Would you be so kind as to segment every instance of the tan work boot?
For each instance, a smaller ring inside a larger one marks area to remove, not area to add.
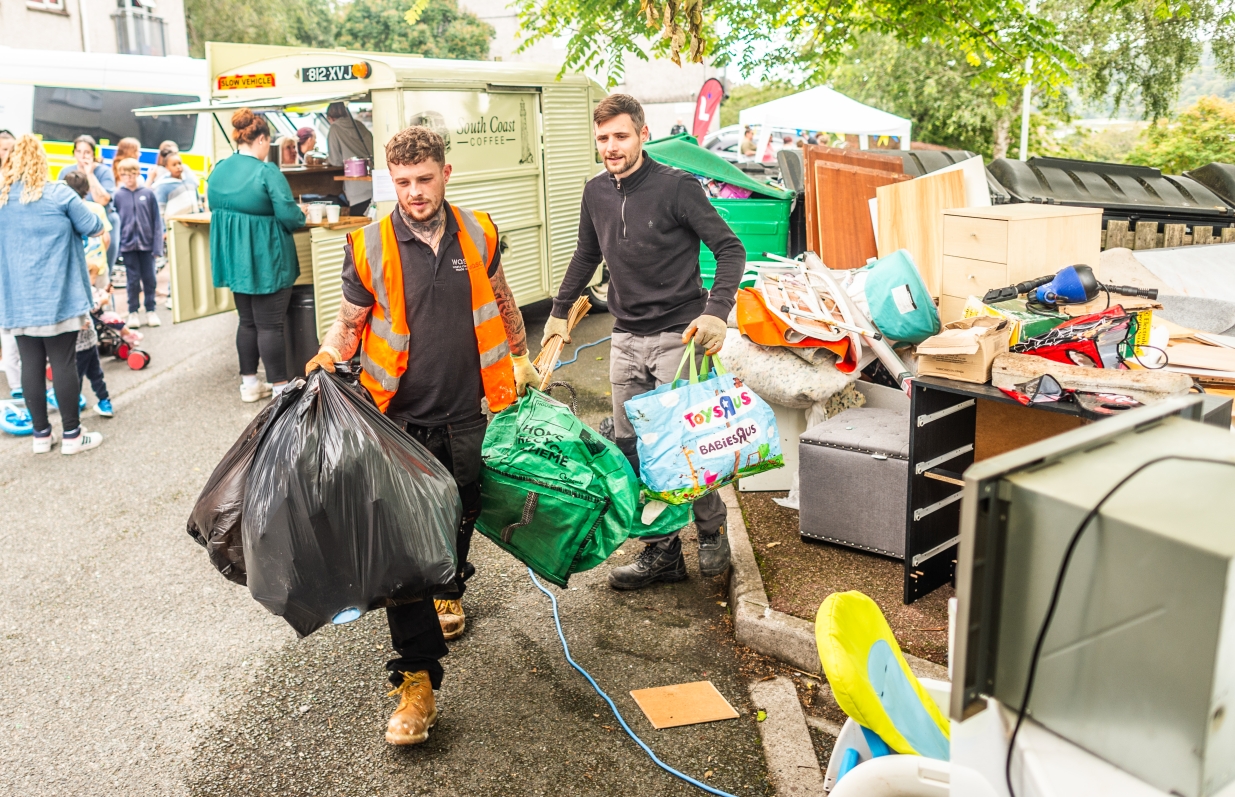
[[[435,725],[437,717],[435,698],[427,670],[414,673],[402,672],[403,680],[401,685],[389,692],[388,696],[400,695],[401,699],[399,705],[389,720],[386,741],[393,745],[413,745],[422,743],[428,739],[430,729]]]
[[[466,625],[466,621],[460,600],[434,600],[435,606],[445,640],[452,640],[461,636],[464,632]]]

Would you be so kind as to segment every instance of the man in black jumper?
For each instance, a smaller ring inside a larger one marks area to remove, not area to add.
[[[638,472],[635,434],[623,408],[626,400],[672,381],[688,342],[694,338],[699,355],[720,352],[746,258],[743,245],[710,203],[698,179],[687,173],[655,162],[642,151],[649,136],[641,105],[630,95],[614,94],[601,101],[594,110],[595,138],[607,172],[590,180],[584,190],[577,247],[553,304],[541,345],[556,333],[570,343],[565,320],[571,306],[584,289],[603,258],[610,275],[607,302],[614,319],[610,364],[616,442]],[[646,538],[647,547],[633,564],[612,569],[608,582],[614,589],[638,589],[659,581],[679,581],[688,577],[677,532],[658,538]],[[722,575],[729,566],[730,552],[725,530],[726,510],[719,494],[711,493],[693,503],[698,536],[700,574],[706,577]],[[718,263],[711,293],[703,288],[699,262],[700,241],[712,251]]]

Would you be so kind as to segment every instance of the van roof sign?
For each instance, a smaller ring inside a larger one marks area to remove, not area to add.
[[[372,69],[369,63],[365,62],[350,64],[302,67],[298,72],[298,76],[302,82],[311,83],[364,79],[372,75]]]

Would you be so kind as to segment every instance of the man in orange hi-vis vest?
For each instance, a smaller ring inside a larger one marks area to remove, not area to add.
[[[462,635],[466,623],[461,603],[465,580],[475,571],[467,559],[473,529],[481,508],[480,488],[481,448],[486,426],[482,402],[495,414],[509,405],[540,377],[528,359],[524,322],[501,268],[497,229],[488,214],[449,205],[443,197],[451,173],[442,136],[427,127],[410,127],[396,134],[386,146],[386,160],[399,202],[393,213],[348,235],[343,268],[343,298],[339,315],[307,371],[349,360],[359,352],[362,383],[380,409],[426,448],[454,475],[463,503],[462,521],[457,537],[458,570],[452,589],[432,602],[420,601],[386,608],[396,658],[387,663],[390,680],[401,700],[389,722],[386,738],[391,745],[410,745],[425,742],[437,716],[433,690],[439,688],[444,672],[439,660],[448,652],[444,641]]]

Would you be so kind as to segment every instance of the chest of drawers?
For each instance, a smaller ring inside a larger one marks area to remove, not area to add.
[[[974,295],[980,297],[989,290],[1051,274],[1068,265],[1087,264],[1098,274],[1101,239],[1102,211],[1098,208],[1082,208],[1023,203],[978,208],[943,210],[942,223],[943,259],[939,309],[942,323],[961,318],[967,297]]]

